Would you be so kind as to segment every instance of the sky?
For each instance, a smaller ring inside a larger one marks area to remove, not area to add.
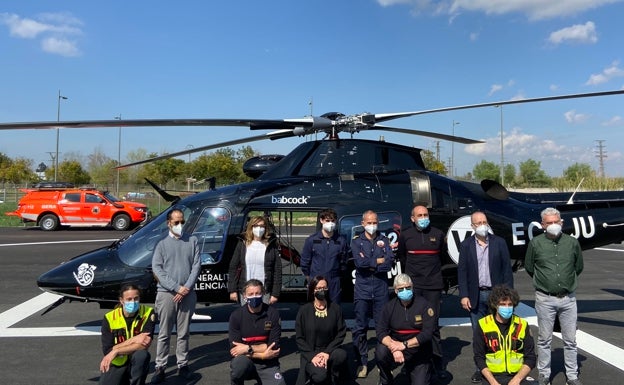
[[[183,1],[32,2],[5,0],[0,5],[0,122],[19,122],[68,120],[194,118],[288,119],[337,111],[347,114],[416,111],[445,107],[548,96],[624,89],[623,0],[369,0]],[[482,159],[500,164],[502,130],[504,162],[516,165],[529,159],[539,161],[548,175],[558,176],[573,163],[588,163],[598,172],[600,147],[607,177],[624,176],[624,95],[535,103],[426,114],[384,123],[392,126],[462,136],[487,142],[480,145],[465,145],[418,136],[374,131],[356,134],[357,139],[379,139],[439,152],[442,162],[454,161],[454,175],[466,175]],[[116,128],[60,129],[59,134],[59,157],[86,157],[97,150],[124,162],[129,151],[144,149],[150,153],[168,153],[259,134],[244,127],[150,128]],[[56,148],[56,130],[0,130],[0,152],[12,158],[23,157],[51,165]],[[287,153],[307,138],[249,143],[262,154]]]

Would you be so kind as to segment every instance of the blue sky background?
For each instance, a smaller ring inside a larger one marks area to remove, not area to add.
[[[53,121],[57,118],[58,91],[69,99],[61,101],[60,120],[166,118],[294,118],[336,110],[346,114],[401,112],[512,99],[624,89],[624,22],[624,3],[619,0],[482,0],[222,1],[185,1],[31,2],[7,0],[0,5],[0,122]],[[574,162],[588,163],[598,170],[597,140],[604,140],[606,176],[624,176],[624,96],[618,96],[505,106],[503,112],[505,162],[516,164],[530,158],[540,161],[548,174],[555,177]],[[454,126],[456,135],[488,141],[485,145],[469,146],[440,142],[441,159],[448,161],[454,148],[456,174],[463,175],[482,159],[500,163],[500,108],[488,108],[431,114],[392,121],[393,126],[451,134]],[[257,134],[245,128],[124,128],[122,135],[122,162],[128,151],[141,148],[161,154]],[[0,153],[51,164],[49,153],[55,151],[56,130],[0,131]],[[60,139],[61,162],[66,154],[88,156],[97,148],[116,160],[118,129],[61,129]],[[389,141],[434,150],[437,143],[430,138],[379,132],[359,133],[358,138],[377,139],[381,133]],[[305,138],[288,139],[249,144],[262,153],[287,153]]]

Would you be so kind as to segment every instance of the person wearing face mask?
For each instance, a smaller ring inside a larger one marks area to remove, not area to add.
[[[346,334],[346,327],[340,306],[330,300],[331,289],[327,280],[322,276],[314,276],[308,286],[308,302],[299,309],[295,322],[296,341],[300,354],[300,367],[296,385],[304,385],[307,377],[312,384],[332,384],[345,383],[347,380],[345,371],[347,356],[346,351],[341,347]]]
[[[365,378],[368,373],[368,353],[367,332],[371,316],[375,323],[378,321],[381,311],[388,300],[388,273],[394,264],[394,256],[388,238],[377,230],[378,222],[377,214],[372,209],[363,213],[361,225],[365,229],[361,234],[353,239],[351,243],[351,250],[356,270],[354,289],[354,302],[355,326],[352,330],[352,336],[356,357],[359,362],[356,372],[357,378]]]
[[[103,385],[121,385],[125,377],[130,385],[144,384],[149,370],[150,356],[148,351],[153,337],[156,319],[153,308],[140,303],[140,291],[137,286],[130,284],[123,284],[119,293],[119,304],[113,310],[106,313],[102,322],[101,333],[102,348],[104,355],[100,365],[101,374],[99,383]]]
[[[471,216],[471,226],[475,233],[463,241],[459,249],[458,274],[459,295],[462,308],[469,312],[471,323],[473,330],[478,326],[478,321],[489,313],[489,305],[488,300],[493,286],[501,284],[513,288],[513,275],[510,260],[510,255],[506,242],[501,237],[494,235],[488,223],[486,215],[480,211],[476,211]],[[471,379],[472,383],[481,383],[481,375],[478,367]]]
[[[394,291],[397,296],[386,304],[376,325],[376,331],[378,342],[375,353],[376,362],[379,369],[380,380],[379,384],[385,385],[392,384],[394,380],[392,370],[404,364],[404,370],[409,377],[411,385],[431,385],[432,369],[432,338],[436,322],[435,311],[429,302],[423,297],[415,294],[411,278],[403,273],[396,276],[394,282]]]
[[[245,304],[244,299],[237,294],[242,292],[243,286],[249,279],[256,279],[263,283],[265,290],[264,301],[269,304],[273,304],[277,302],[281,292],[282,280],[282,266],[276,238],[272,236],[267,219],[263,216],[255,216],[250,219],[247,225],[246,230],[240,237],[231,259],[229,269],[228,289],[231,301],[235,302],[240,299],[241,305]]]
[[[200,251],[197,238],[182,232],[185,222],[184,213],[179,209],[175,208],[167,213],[168,234],[156,245],[152,259],[152,270],[157,282],[157,291],[155,303],[155,308],[158,316],[159,324],[155,363],[156,367],[151,383],[162,383],[165,379],[165,370],[168,361],[170,346],[170,339],[175,325],[176,331],[176,358],[179,377],[185,380],[189,380],[195,377],[190,371],[188,365],[190,330],[191,319],[194,312],[197,299],[194,287],[201,268]]]
[[[527,321],[514,314],[514,308],[519,304],[519,296],[517,291],[505,285],[498,285],[493,287],[488,300],[490,314],[480,319],[473,331],[473,350],[475,363],[482,375],[481,385],[526,385],[535,384],[533,380],[527,380],[527,376],[535,366],[536,360],[534,341]]]
[[[301,255],[301,260],[300,267],[308,282],[310,282],[310,278],[316,276],[323,276],[328,280],[331,296],[331,301],[336,304],[340,304],[341,288],[340,281],[341,275],[346,269],[347,247],[345,238],[339,235],[336,229],[336,224],[337,216],[335,211],[331,209],[326,209],[321,212],[319,216],[319,221],[321,225],[321,230],[311,235],[306,240]]]
[[[439,318],[441,296],[444,285],[441,268],[443,260],[447,253],[446,237],[443,231],[431,225],[428,210],[425,206],[416,204],[413,208],[411,214],[412,227],[402,230],[398,240],[397,257],[401,264],[402,270],[411,277],[415,294],[423,297],[432,305],[437,318]],[[440,329],[436,319],[436,328],[432,339],[434,368],[439,379],[444,379],[448,377],[443,356]]]
[[[231,371],[230,376],[232,385],[242,385],[247,380],[258,380],[261,385],[285,385],[284,379],[281,373],[279,360],[281,331],[281,323],[278,310],[275,306],[270,306],[263,301],[264,289],[262,282],[256,279],[251,279],[244,283],[242,290],[242,295],[246,304],[233,311],[230,315],[228,337],[229,337],[231,361],[230,366]]]
[[[533,237],[529,244],[525,256],[525,270],[533,279],[533,284],[535,288],[535,309],[539,326],[537,342],[539,385],[549,385],[551,372],[551,346],[553,329],[557,316],[560,324],[563,342],[564,360],[568,385],[581,385],[582,383],[578,376],[577,347],[576,340],[577,314],[576,291],[579,276],[583,270],[583,260],[581,248],[577,239],[562,232],[562,219],[559,211],[554,208],[546,208],[541,213],[542,227],[546,233]]]

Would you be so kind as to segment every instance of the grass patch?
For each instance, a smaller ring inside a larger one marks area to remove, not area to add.
[[[17,207],[17,203],[11,202],[7,202],[5,203],[0,203],[0,227],[18,227],[24,225],[19,217],[13,216],[8,216],[4,214],[7,212],[15,211]]]

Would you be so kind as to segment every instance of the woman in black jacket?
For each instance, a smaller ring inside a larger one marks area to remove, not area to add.
[[[246,230],[241,236],[231,260],[229,268],[228,290],[232,301],[236,302],[245,282],[251,279],[257,279],[263,283],[266,290],[265,302],[272,304],[277,302],[281,291],[282,281],[282,270],[281,261],[276,239],[272,235],[268,222],[264,216],[256,216],[251,218],[247,225]],[[246,300],[241,297],[241,304]]]
[[[340,306],[329,301],[328,281],[323,276],[316,276],[310,282],[308,288],[308,298],[309,302],[302,306],[297,315],[295,327],[296,331],[296,341],[300,354],[301,359],[297,385],[303,385],[307,378],[314,384],[326,384],[339,383],[339,381],[346,381],[345,371],[347,356],[346,351],[341,347],[346,334],[346,327]]]

